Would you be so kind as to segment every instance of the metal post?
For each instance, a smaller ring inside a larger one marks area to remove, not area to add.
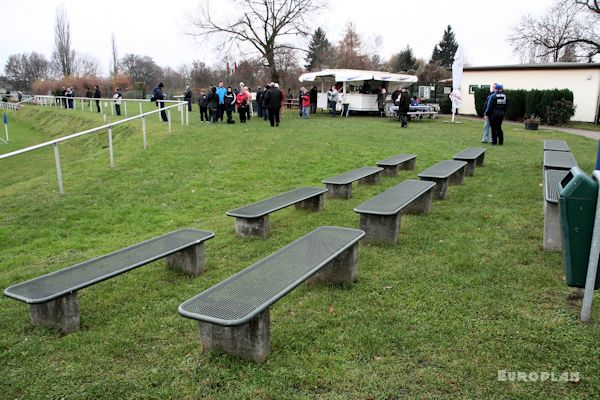
[[[114,168],[113,146],[112,139],[112,127],[109,127],[108,130],[108,136],[109,148],[110,164],[111,168]]]
[[[128,117],[127,108],[127,101],[123,101],[124,105],[124,111],[126,119]]]
[[[143,113],[142,108],[142,104],[141,102],[137,103],[139,104],[139,114],[142,114]]]
[[[59,190],[59,192],[61,195],[65,193],[64,192],[62,176],[60,162],[60,157],[57,143],[53,143],[54,150],[55,160],[57,175]]]
[[[160,121],[162,121],[161,111],[164,105],[162,101],[158,100],[160,101],[157,101],[157,104],[159,109],[159,113],[157,113],[159,120]]]
[[[84,106],[83,99],[80,100],[81,104],[81,109],[83,113],[84,110]]]
[[[172,131],[171,122],[171,118],[170,109],[167,110],[168,126],[168,130],[170,134]]]
[[[586,280],[581,312],[581,322],[589,322],[591,318],[591,311],[598,264],[600,253],[600,201],[597,201],[596,210],[595,221],[593,230],[591,246],[587,272]],[[600,184],[600,171],[597,170],[593,172],[593,178]]]
[[[114,104],[111,100],[110,102],[111,114],[113,116],[115,115]]]
[[[182,108],[180,113],[181,115],[181,125],[184,126],[184,109]],[[187,110],[187,107],[185,107],[185,110]]]
[[[189,109],[186,108],[186,126],[189,126]]]
[[[146,128],[145,116],[143,116],[141,117],[142,121],[143,137],[143,141],[144,149],[148,148],[147,147],[147,143]]]

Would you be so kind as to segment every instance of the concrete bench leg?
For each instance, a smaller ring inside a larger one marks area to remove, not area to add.
[[[431,212],[432,206],[433,193],[433,189],[429,190],[416,199],[402,210],[403,213],[418,214],[427,214]]]
[[[432,181],[436,183],[436,185],[433,189],[433,197],[437,199],[442,199],[442,200],[447,198],[448,183],[449,179],[447,178],[439,178],[441,179],[433,178],[427,178],[421,177],[421,181],[422,180]]]
[[[80,324],[80,319],[79,306],[77,296],[77,292],[74,292],[45,303],[35,304],[29,304],[31,324],[35,326],[43,326],[60,329],[63,333],[67,334],[79,330]]]
[[[307,280],[307,283],[312,284],[323,284],[346,285],[353,284],[356,280],[358,268],[358,249],[359,243],[357,242],[340,254]]]
[[[204,272],[204,263],[205,259],[204,252],[204,243],[199,243],[199,244],[189,247],[166,257],[166,264],[172,269],[179,270],[185,274],[194,277],[198,276]]]
[[[325,198],[324,194],[325,193],[318,195],[305,200],[295,204],[296,209],[306,209],[314,211],[321,211],[324,207],[324,202]]]
[[[386,165],[380,166],[385,169],[382,172],[384,176],[397,176],[398,172],[400,168],[400,164],[396,164],[398,165]]]
[[[400,169],[407,170],[414,170],[416,165],[416,158],[412,158],[412,159],[406,161],[400,164],[399,165]]]
[[[466,166],[464,166],[454,173],[449,177],[449,184],[452,185],[461,185],[465,182],[464,181]]]
[[[465,171],[464,175],[467,176],[473,176],[475,171],[475,167],[476,161],[475,159],[471,160],[464,160],[467,161],[467,165],[465,167]]]
[[[266,360],[270,350],[270,318],[269,309],[267,309],[247,323],[239,326],[225,326],[217,325],[200,321],[200,337],[204,353],[211,352],[223,353],[257,362],[262,362]]]
[[[378,172],[365,177],[358,180],[358,183],[361,184],[373,185],[379,183],[382,173],[382,171],[378,171]]]
[[[482,153],[481,155],[477,157],[476,161],[476,165],[479,166],[483,166],[485,157],[485,153]]]
[[[327,194],[327,198],[335,198],[348,199],[352,197],[352,183],[340,185],[332,184],[326,184],[327,190],[328,188]]]
[[[544,202],[544,226],[543,249],[549,251],[562,251],[562,240],[560,228],[560,217],[558,205],[559,204]]]
[[[236,232],[237,236],[244,237],[252,236],[261,238],[266,239],[269,235],[269,214],[256,218],[246,218],[236,217]]]
[[[360,214],[360,229],[366,232],[364,239],[367,242],[379,242],[396,243],[397,241],[400,229],[400,213],[388,216],[369,214]]]

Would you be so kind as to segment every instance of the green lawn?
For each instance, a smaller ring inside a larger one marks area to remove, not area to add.
[[[468,146],[480,146],[481,122],[472,120],[456,125],[427,121],[412,123],[407,130],[385,118],[365,117],[335,118],[315,114],[308,122],[289,112],[277,130],[256,119],[235,126],[200,124],[196,107],[188,127],[182,128],[176,113],[172,134],[154,117],[148,120],[148,149],[143,151],[140,122],[115,129],[115,170],[110,170],[106,133],[84,137],[60,145],[66,195],[59,196],[51,148],[0,161],[0,289],[179,228],[192,227],[214,231],[217,236],[206,244],[206,273],[195,279],[185,277],[156,262],[79,292],[82,330],[65,336],[54,330],[30,327],[27,305],[4,297],[0,301],[0,399],[116,399],[121,398],[236,399],[555,398],[599,398],[600,390],[600,298],[595,300],[592,324],[579,324],[580,301],[567,298],[572,291],[565,286],[560,254],[542,251],[543,214],[541,165],[543,138],[566,139],[582,168],[590,173],[596,160],[596,141],[560,133],[524,131],[520,126],[505,126],[505,146],[488,148],[485,164],[461,186],[451,186],[447,200],[434,202],[431,214],[403,216],[398,245],[361,245],[359,253],[359,281],[351,288],[301,286],[271,308],[271,355],[263,365],[201,352],[197,323],[179,316],[177,305],[322,225],[358,227],[357,205]],[[225,216],[226,211],[300,186],[317,185],[325,178],[400,153],[418,153],[416,171],[405,171],[374,186],[355,186],[350,200],[327,200],[323,212],[315,213],[289,208],[271,215],[271,235],[266,241],[236,238],[233,218]],[[11,116],[12,144],[0,146],[2,153],[101,124],[98,114],[29,107]],[[549,382],[497,382],[498,371],[580,372],[580,383]]]

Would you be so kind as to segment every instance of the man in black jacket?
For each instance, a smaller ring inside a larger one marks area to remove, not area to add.
[[[155,100],[157,105],[161,111],[160,111],[163,122],[167,122],[168,118],[165,109],[164,110],[165,105],[164,100],[165,100],[165,96],[163,88],[164,88],[164,83],[160,82],[157,87],[154,88],[153,92],[153,96]]]
[[[268,111],[269,120],[272,127],[279,126],[280,120],[280,113],[282,98],[282,94],[277,83],[271,83],[270,88],[266,93],[264,99],[264,103]]]
[[[398,113],[402,128],[408,128],[408,118],[407,118],[410,107],[410,97],[406,88],[402,88],[398,100]]]
[[[100,103],[101,93],[98,85],[95,85],[94,89],[94,93],[93,96],[96,100],[95,99],[97,110],[97,112],[100,113],[101,111]]]
[[[316,86],[314,86],[310,89],[309,93],[310,103],[310,112],[311,114],[315,114],[317,109],[317,105],[318,91]]]
[[[497,83],[495,87],[495,92],[491,95],[487,109],[486,114],[489,120],[492,133],[492,145],[503,145],[503,133],[501,125],[502,125],[503,119],[507,109],[507,99],[506,95],[503,91],[503,85]]]
[[[257,89],[256,94],[257,112],[258,117],[261,118],[263,117],[262,105],[264,94],[264,93],[261,86],[258,86]]]
[[[192,110],[192,90],[191,90],[189,85],[187,85],[184,94],[184,98],[183,98],[188,104],[188,112],[191,112]]]

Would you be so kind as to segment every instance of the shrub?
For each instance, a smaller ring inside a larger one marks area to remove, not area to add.
[[[562,98],[564,99],[554,100],[551,105],[547,106],[545,118],[544,122],[550,125],[561,125],[566,124],[575,113],[575,107],[572,101]]]
[[[479,89],[475,89],[474,93],[475,101],[475,106],[476,112],[479,117],[483,117],[485,110],[486,104],[486,100],[490,93],[490,90],[485,88],[483,89],[477,88]]]
[[[514,121],[520,121],[525,117],[526,113],[526,97],[527,91],[525,90],[520,89],[516,90],[509,90],[505,91],[508,101],[507,109],[506,114],[506,119]]]
[[[440,101],[440,113],[443,114],[451,114],[452,110],[452,103],[450,99],[448,98],[446,98]]]

